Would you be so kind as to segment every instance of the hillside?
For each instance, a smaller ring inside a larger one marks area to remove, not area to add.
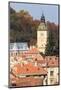
[[[10,42],[28,42],[29,45],[36,45],[37,39],[37,31],[38,25],[42,22],[39,20],[34,20],[33,18],[28,11],[21,10],[20,12],[17,12],[10,7]],[[59,45],[58,47],[59,39],[59,26],[54,23],[52,23],[49,21],[47,21],[48,29],[52,36],[52,40],[54,40],[51,42],[54,42],[55,48],[58,49]]]

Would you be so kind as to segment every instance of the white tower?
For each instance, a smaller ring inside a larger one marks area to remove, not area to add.
[[[39,26],[38,25],[37,34],[37,47],[41,53],[42,52],[44,55],[45,53],[45,52],[47,41],[47,24],[45,22],[45,18],[43,14],[42,14],[41,18],[41,22]]]

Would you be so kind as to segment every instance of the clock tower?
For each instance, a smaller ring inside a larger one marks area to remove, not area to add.
[[[41,22],[39,26],[38,25],[37,34],[37,47],[41,53],[42,52],[44,55],[45,53],[45,52],[47,41],[47,33],[48,29],[47,31],[47,25],[45,21],[45,17],[42,13],[41,20]]]

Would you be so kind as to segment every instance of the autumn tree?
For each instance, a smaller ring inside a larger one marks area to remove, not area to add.
[[[18,12],[17,12],[13,9],[10,7],[10,21],[9,19],[10,23],[10,42],[26,42],[24,41],[29,42],[30,45],[36,45],[37,41],[37,29],[41,21],[40,20],[36,20],[35,18],[35,21],[28,11],[22,10],[21,10]],[[46,50],[46,54],[50,54],[48,55],[53,54],[53,50],[54,52],[54,53],[58,54],[59,50],[59,43],[58,45],[59,39],[59,33],[58,26],[56,24],[49,22],[47,22],[48,26],[49,36],[48,37]]]

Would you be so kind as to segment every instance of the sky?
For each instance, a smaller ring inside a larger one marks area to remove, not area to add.
[[[58,24],[58,5],[49,5],[43,4],[45,5],[41,4],[36,4],[22,3],[15,3],[11,2],[10,4],[10,8],[11,7],[17,11],[18,13],[20,10],[24,10],[28,11],[33,18],[34,19],[36,19],[40,20],[42,13],[44,14],[46,21],[49,21],[53,23]]]

